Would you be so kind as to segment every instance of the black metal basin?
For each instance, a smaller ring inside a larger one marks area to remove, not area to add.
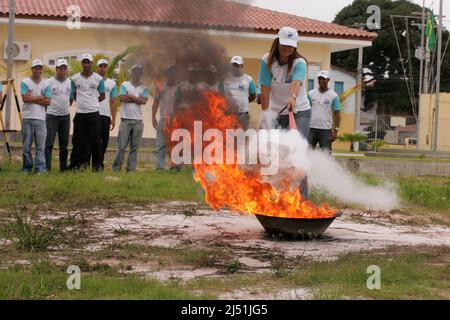
[[[295,218],[286,218],[256,215],[256,217],[269,235],[280,238],[295,239],[304,239],[302,240],[314,239],[323,234],[335,219],[337,217],[313,219]]]

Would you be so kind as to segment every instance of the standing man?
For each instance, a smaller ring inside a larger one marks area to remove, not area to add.
[[[149,92],[147,88],[141,84],[141,78],[143,74],[143,67],[140,65],[133,65],[131,69],[131,81],[126,81],[121,84],[119,96],[121,103],[121,123],[119,128],[118,141],[118,151],[113,166],[113,171],[120,171],[124,160],[125,150],[130,142],[130,147],[127,168],[127,172],[133,172],[136,170],[137,162],[137,155],[144,129],[142,106],[147,103],[149,96]]]
[[[318,79],[319,87],[312,90],[308,93],[308,98],[310,101],[312,107],[312,111],[310,131],[308,141],[312,148],[315,148],[318,143],[320,148],[331,153],[332,147],[332,143],[336,140],[340,124],[340,114],[341,106],[339,96],[332,90],[328,86],[330,79],[329,71],[323,70],[318,73]],[[333,113],[334,115],[334,125],[333,122]]]
[[[34,139],[36,149],[35,162],[35,169],[36,173],[41,174],[46,172],[45,150],[45,143],[47,131],[46,126],[46,108],[51,102],[51,88],[47,81],[41,78],[43,64],[41,60],[37,59],[32,62],[32,77],[24,79],[21,83],[21,93],[24,104],[22,114],[23,120],[22,125],[23,147],[23,172],[27,173],[31,173],[33,168],[33,160],[31,150]]]
[[[167,144],[167,139],[165,133],[166,122],[170,120],[173,115],[174,97],[177,86],[178,72],[176,66],[170,66],[167,70],[166,74],[167,80],[165,84],[159,83],[157,86],[152,109],[152,115],[153,125],[157,132],[157,139],[156,143],[157,147],[156,151],[157,161],[156,170],[163,170],[166,164]],[[159,107],[160,109],[160,119],[158,123],[156,116]]]
[[[244,73],[244,61],[242,57],[238,56],[233,56],[230,62],[230,74],[225,79],[223,84],[225,96],[237,109],[237,116],[240,122],[246,131],[248,129],[250,120],[249,111],[249,104],[255,100],[257,91],[252,77]]]
[[[82,65],[83,71],[77,74],[72,77],[72,87],[74,91],[74,98],[76,102],[76,114],[74,120],[74,127],[72,140],[73,148],[71,159],[70,169],[78,169],[81,167],[88,167],[90,163],[90,155],[92,155],[92,166],[94,171],[99,171],[103,168],[101,152],[102,148],[101,139],[100,114],[99,115],[100,102],[105,99],[105,83],[101,76],[93,72],[93,57],[89,54],[83,54],[81,61]]]
[[[115,99],[118,95],[117,85],[114,80],[107,78],[108,68],[108,60],[104,59],[100,59],[97,63],[97,73],[103,78],[105,85],[105,99],[100,102],[100,109],[99,111],[100,115],[101,127],[101,142],[102,148],[101,159],[102,169],[104,169],[104,156],[106,152],[108,145],[109,141],[110,133],[115,127],[116,116],[116,112]]]
[[[58,133],[59,151],[59,168],[61,172],[67,170],[68,148],[70,128],[70,107],[73,102],[73,90],[71,84],[71,80],[67,78],[68,70],[68,62],[64,59],[59,59],[56,63],[56,76],[49,79],[48,81],[51,87],[52,93],[52,97],[51,102],[47,110],[46,123],[47,133],[45,147],[45,155],[47,171],[51,172],[52,158],[52,152],[56,136]]]
[[[174,113],[178,112],[184,108],[190,107],[200,96],[200,91],[205,89],[205,83],[202,83],[201,78],[201,69],[199,63],[191,63],[188,67],[188,79],[179,83],[175,92],[174,107]]]

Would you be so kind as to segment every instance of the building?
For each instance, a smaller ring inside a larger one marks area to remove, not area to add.
[[[330,69],[331,53],[370,46],[376,34],[329,23],[223,0],[115,0],[113,6],[102,0],[16,0],[16,8],[15,41],[25,44],[31,51],[31,55],[26,60],[14,60],[14,77],[19,82],[28,68],[30,59],[41,58],[45,64],[50,65],[59,57],[79,57],[83,52],[101,53],[113,56],[129,46],[152,41],[152,37],[163,32],[207,33],[218,43],[225,48],[229,56],[240,55],[244,57],[247,71],[254,79],[258,78],[260,59],[268,50],[279,29],[284,26],[296,27],[301,36],[300,51],[308,60],[311,66],[316,66],[320,69]],[[0,43],[5,44],[7,37],[8,10],[6,1],[0,1]],[[144,137],[151,138],[156,135],[151,122],[151,100],[144,108],[146,123]],[[354,113],[343,113],[342,121],[343,131],[353,132]],[[67,22],[74,20],[70,15],[75,12],[80,12],[81,29],[69,29]],[[260,118],[260,108],[255,103],[252,107],[252,125],[256,126]],[[12,129],[21,129],[16,111],[12,110]],[[111,136],[117,136],[118,124]]]
[[[420,98],[419,124],[418,141],[420,150],[432,150],[433,143],[433,139],[435,103],[436,94],[423,94]],[[438,130],[437,151],[450,151],[450,93],[441,93],[439,98],[440,100]]]

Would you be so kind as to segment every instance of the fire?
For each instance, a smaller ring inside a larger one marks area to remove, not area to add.
[[[194,179],[201,184],[206,193],[206,201],[214,209],[227,208],[236,212],[287,218],[307,218],[311,219],[336,217],[337,212],[325,204],[318,207],[309,201],[302,199],[298,186],[297,177],[284,177],[282,183],[276,188],[264,180],[259,171],[245,170],[237,164],[194,164],[195,173]],[[215,128],[225,134],[226,129],[242,128],[234,114],[229,111],[225,98],[213,91],[203,92],[201,99],[190,107],[180,111],[168,125],[166,132],[170,138],[172,131],[179,128],[187,129],[193,136],[194,130],[193,122],[201,120],[204,130]],[[169,150],[178,142],[170,141]]]

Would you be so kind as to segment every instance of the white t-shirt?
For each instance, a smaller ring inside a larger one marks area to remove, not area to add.
[[[121,105],[121,119],[143,120],[142,105],[134,103],[128,103],[122,102]],[[121,84],[119,96],[128,95],[132,95],[138,97],[142,97],[149,98],[149,93],[148,88],[142,85],[135,87],[130,81],[126,81]]]
[[[332,129],[332,112],[341,110],[340,100],[338,95],[334,91],[330,89],[322,94],[319,89],[315,88],[308,93],[308,98],[310,101],[312,108],[311,122],[310,127],[317,129]]]
[[[102,77],[98,74],[94,72],[90,77],[86,78],[80,73],[76,74],[71,78],[76,97],[76,113],[86,113],[99,112],[100,104],[98,98],[100,93],[105,93],[105,85]]]
[[[155,98],[155,100],[159,101],[160,119],[163,119],[168,118],[173,115],[174,109],[174,105],[175,93],[177,89],[176,85],[170,87],[166,84],[165,86],[161,88],[157,88]]]
[[[307,98],[306,85],[306,80],[307,66],[306,61],[302,58],[296,59],[293,64],[293,67],[290,73],[288,73],[288,65],[280,66],[277,60],[272,65],[271,70],[269,70],[267,66],[269,54],[266,54],[262,59],[261,64],[261,68],[259,77],[260,85],[271,87],[269,107],[274,112],[278,114],[287,104],[290,96],[291,96],[290,89],[292,81],[299,80],[302,82],[296,101],[297,103],[294,112],[305,111],[311,108],[310,104]],[[289,111],[287,109],[280,114],[286,115]]]
[[[117,87],[115,81],[111,79],[107,78],[108,79],[104,80],[105,86],[105,98],[104,100],[100,102],[100,107],[99,109],[100,115],[104,116],[109,117],[111,118],[111,114],[110,103],[111,98],[115,99],[118,95]]]
[[[51,103],[47,109],[47,114],[58,116],[65,116],[70,114],[70,99],[73,98],[73,92],[70,78],[63,81],[59,81],[56,77],[51,77],[48,81],[51,87],[52,95]]]
[[[21,94],[24,95],[31,94],[31,96],[42,96],[52,98],[51,87],[47,80],[43,79],[38,83],[34,82],[31,78],[25,78],[21,83]],[[46,107],[39,104],[33,103],[24,103],[22,109],[22,115],[23,119],[46,120]]]
[[[230,74],[224,79],[223,83],[223,87],[224,93],[227,99],[232,103],[238,106],[238,112],[249,112],[249,95],[258,93],[252,77],[246,74],[238,77],[233,76]]]

